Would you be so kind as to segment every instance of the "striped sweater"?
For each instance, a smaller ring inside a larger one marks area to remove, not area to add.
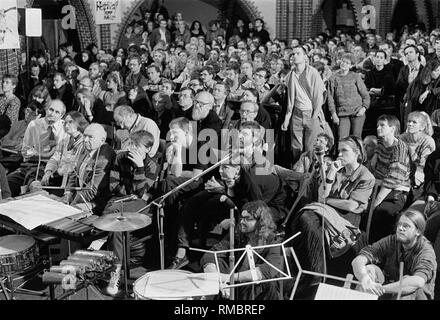
[[[424,181],[424,169],[427,157],[435,150],[435,142],[433,138],[425,134],[416,140],[411,134],[407,133],[403,133],[399,138],[406,143],[408,147],[410,157],[411,167],[411,180],[412,186],[419,187]]]
[[[110,174],[110,189],[115,196],[124,196],[134,194],[141,198],[153,185],[157,178],[158,174],[158,166],[156,162],[147,155],[144,161],[144,167],[138,168],[133,165],[132,161],[128,159],[126,151],[118,154],[115,163],[114,167]]]
[[[382,140],[379,140],[375,153],[375,164],[373,164],[375,178],[382,180],[383,187],[391,189],[398,189],[404,191],[409,191],[410,187],[410,160],[408,148],[405,142],[399,139],[394,142],[392,146],[388,147],[384,145]]]

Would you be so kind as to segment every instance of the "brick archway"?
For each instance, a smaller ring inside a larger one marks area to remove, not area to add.
[[[132,3],[132,5],[123,13],[122,18],[123,23],[121,23],[117,31],[114,39],[113,40],[113,44],[114,42],[118,48],[119,46],[124,32],[131,20],[131,18],[145,2],[145,0],[137,0]],[[237,0],[238,4],[243,8],[249,18],[253,20],[257,18],[263,18],[263,16],[254,3],[250,0]],[[150,5],[151,7],[151,2]]]
[[[81,50],[83,50],[91,43],[97,43],[97,39],[95,23],[94,17],[88,0],[68,0],[69,4],[75,8],[76,18],[76,25],[78,34],[80,41],[81,46]],[[27,0],[27,7],[31,8],[36,0]]]

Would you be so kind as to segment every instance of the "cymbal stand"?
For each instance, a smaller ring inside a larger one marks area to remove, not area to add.
[[[153,201],[152,204],[154,204],[157,208],[157,215],[158,231],[160,251],[160,260],[161,270],[165,269],[164,263],[165,257],[165,253],[164,232],[164,202],[163,204],[164,198],[157,202]]]
[[[136,213],[139,213],[149,208],[151,205],[155,205],[157,208],[158,222],[160,249],[160,256],[161,270],[165,269],[164,268],[164,260],[165,256],[164,251],[165,246],[164,241],[164,232],[163,228],[164,210],[163,208],[165,199],[171,195],[187,186],[193,182],[199,179],[216,168],[225,163],[231,159],[231,155],[229,155],[224,158],[210,167],[193,177],[184,182],[171,190],[167,193],[157,198],[151,202],[146,206],[137,211]]]

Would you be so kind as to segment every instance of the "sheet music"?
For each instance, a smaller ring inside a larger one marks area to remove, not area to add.
[[[36,195],[18,200],[14,200],[0,204],[0,214],[8,217],[26,228],[30,230],[34,229],[40,225],[47,224],[62,218],[71,216],[82,212],[82,211],[73,207],[51,199],[42,195]]]
[[[320,283],[314,300],[377,300],[378,296],[371,294],[366,293],[359,291],[344,288],[323,283]]]

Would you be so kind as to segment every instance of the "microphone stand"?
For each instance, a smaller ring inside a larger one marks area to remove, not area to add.
[[[157,209],[158,229],[159,240],[160,248],[160,258],[161,270],[165,269],[164,262],[165,251],[164,234],[163,224],[164,216],[164,201],[170,196],[176,192],[182,189],[193,182],[197,180],[221,165],[226,162],[231,158],[230,154],[223,159],[195,176],[184,182],[180,185],[173,189],[167,193],[157,198],[150,203],[136,212],[139,213],[147,209],[152,205],[155,205]]]
[[[229,255],[229,262],[230,270],[233,270],[235,265],[235,255],[233,251],[234,248],[235,250],[235,241],[234,237],[235,225],[235,221],[234,214],[236,207],[232,208],[230,208],[230,247],[231,251]],[[230,300],[235,300],[235,292],[233,286],[230,290]],[[234,285],[234,274],[231,274],[230,283],[232,285]]]

